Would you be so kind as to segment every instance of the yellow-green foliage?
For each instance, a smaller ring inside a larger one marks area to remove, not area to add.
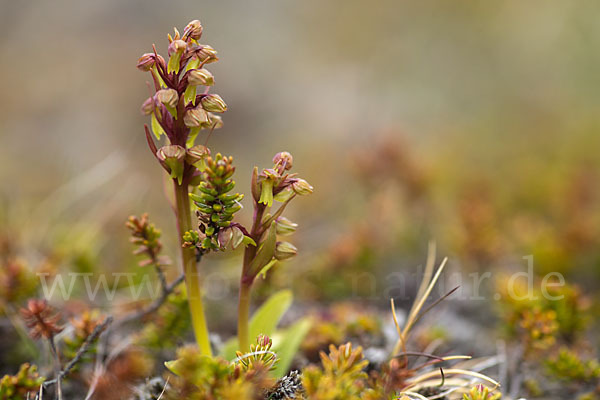
[[[202,355],[196,346],[181,347],[177,352],[178,360],[166,363],[167,367],[178,376],[170,380],[172,388],[165,395],[167,399],[183,399],[190,400],[213,399],[231,400],[244,399],[261,399],[262,394],[273,386],[273,382],[268,376],[268,369],[256,364],[246,370],[221,358]]]
[[[183,289],[174,292],[169,295],[166,302],[159,309],[153,317],[151,322],[145,325],[138,338],[139,343],[149,348],[157,350],[167,348],[174,348],[185,334],[191,324],[187,300],[187,295]]]
[[[572,343],[585,328],[589,319],[588,310],[588,302],[581,294],[577,287],[566,284],[562,286],[549,286],[545,288],[546,294],[541,290],[539,285],[535,285],[529,296],[524,296],[529,291],[520,281],[514,289],[514,293],[509,292],[506,279],[498,284],[498,289],[502,296],[501,313],[507,330],[510,336],[519,338],[524,341],[528,349],[546,349],[555,344],[557,340]]]
[[[316,400],[338,400],[359,399],[366,394],[367,390],[365,390],[367,374],[362,370],[367,366],[368,361],[364,360],[361,346],[353,351],[351,343],[347,343],[338,347],[331,345],[329,354],[321,353],[321,368],[314,366],[310,366],[303,371],[303,383],[306,394],[308,398]]]
[[[29,297],[33,296],[37,287],[39,280],[35,273],[22,262],[18,260],[9,260],[5,262],[0,262],[0,307],[2,303],[17,303]]]
[[[584,361],[573,351],[563,346],[559,351],[558,355],[550,360],[546,361],[547,370],[549,374],[557,378],[570,381],[591,382],[595,379],[600,378],[600,363],[594,359]]]
[[[28,397],[27,395],[29,392],[33,396],[39,389],[39,387],[46,378],[39,376],[36,366],[25,363],[20,366],[19,372],[15,375],[5,375],[0,381],[0,399],[5,400],[21,400]]]
[[[501,398],[501,393],[496,393],[494,394],[490,393],[489,389],[483,385],[477,385],[472,388],[469,392],[463,395],[463,400],[497,400]]]
[[[72,359],[88,337],[103,320],[98,310],[86,310],[79,317],[71,319],[70,322],[74,329],[70,336],[64,337],[64,344],[65,346],[63,352],[64,356]],[[96,348],[95,343],[92,343],[82,358],[88,361],[95,352]]]
[[[600,398],[600,394],[599,394],[596,392],[588,392],[590,393],[586,393],[577,397],[577,400],[599,400]]]
[[[380,325],[380,321],[377,314],[361,308],[351,303],[338,303],[330,307],[326,316],[322,315],[314,321],[310,331],[305,338],[302,344],[302,349],[310,359],[314,359],[320,350],[326,349],[329,344],[339,345],[343,343],[344,339],[349,338],[372,337],[380,333],[381,329]]]

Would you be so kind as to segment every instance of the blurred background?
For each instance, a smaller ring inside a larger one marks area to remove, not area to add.
[[[385,308],[395,293],[391,274],[398,271],[412,272],[424,261],[429,240],[437,241],[439,255],[450,257],[454,272],[524,270],[523,256],[534,255],[536,274],[559,271],[593,297],[600,281],[600,204],[599,200],[600,148],[600,6],[593,1],[419,2],[384,0],[378,2],[290,0],[240,2],[131,0],[23,2],[1,1],[0,6],[0,74],[4,94],[0,97],[0,230],[4,258],[18,257],[37,271],[138,271],[123,224],[128,215],[146,213],[162,229],[169,254],[176,248],[175,228],[161,182],[162,172],[146,147],[140,105],[148,97],[147,76],[134,68],[138,57],[156,44],[159,52],[166,53],[167,33],[198,18],[204,26],[203,42],[216,48],[221,61],[209,66],[216,78],[215,90],[228,104],[224,128],[211,135],[210,148],[235,157],[239,190],[247,194],[251,168],[269,166],[272,155],[285,149],[294,155],[294,169],[315,186],[315,195],[295,201],[289,216],[301,224],[294,241],[299,249],[299,257],[277,269],[271,278],[275,286],[293,286],[297,297],[306,302],[358,298]],[[211,295],[213,315],[223,308],[235,307],[239,253],[222,260],[211,257],[205,264],[206,272],[232,278]],[[355,277],[367,275],[369,286]]]
[[[463,295],[420,336],[423,346],[443,336],[465,353],[496,354],[496,337],[514,341],[518,360],[531,349],[556,351],[559,343],[593,355],[598,347],[598,289],[600,282],[600,23],[600,5],[592,1],[518,1],[490,2],[259,0],[243,2],[207,1],[0,1],[0,139],[0,302],[8,316],[39,290],[36,272],[61,273],[137,272],[140,280],[145,271],[137,267],[124,223],[129,215],[147,213],[162,231],[167,254],[174,256],[178,239],[162,181],[163,173],[146,146],[140,105],[149,95],[148,76],[135,69],[136,60],[156,43],[159,53],[166,53],[167,33],[199,18],[204,26],[203,42],[217,49],[220,62],[208,65],[216,80],[215,90],[228,104],[224,128],[213,133],[208,146],[235,158],[238,190],[247,194],[252,166],[268,167],[275,152],[286,150],[294,155],[294,170],[316,187],[314,195],[293,202],[288,217],[301,224],[293,240],[300,252],[295,259],[277,266],[255,293],[257,303],[276,288],[293,287],[296,305],[287,322],[310,310],[322,315],[303,346],[306,357],[352,334],[379,329],[371,311],[355,312],[355,305],[376,307],[389,321],[389,298],[405,309],[413,298],[430,241],[437,242],[438,258],[450,257],[448,275],[458,277]],[[233,335],[240,253],[228,253],[223,258],[211,254],[204,262],[211,329],[225,336]],[[549,272],[560,272],[566,279],[565,302],[513,302],[505,296],[507,274],[526,269],[526,256],[533,256],[535,285]],[[492,272],[481,288],[482,302],[469,297],[474,273]],[[98,296],[93,305],[105,310],[132,302],[124,289],[114,304]],[[28,360],[27,355],[3,352],[2,366]],[[252,207],[247,195],[240,221],[248,224]],[[63,311],[76,315],[84,306],[70,302]],[[173,280],[181,271],[176,265],[167,272]],[[438,296],[453,288],[453,281],[441,287]],[[328,304],[351,300],[351,306]]]
[[[121,224],[129,214],[145,211],[172,236],[171,215],[159,184],[161,172],[146,148],[139,106],[147,96],[147,76],[135,69],[136,58],[156,44],[160,52],[166,52],[166,33],[198,17],[206,29],[202,40],[218,50],[220,62],[210,65],[217,82],[215,89],[227,102],[226,127],[211,137],[211,148],[236,157],[238,186],[246,192],[252,165],[267,166],[274,152],[288,150],[295,156],[295,168],[316,187],[316,194],[297,203],[292,211],[302,222],[299,238],[302,258],[340,241],[356,240],[357,231],[373,239],[365,224],[381,234],[395,251],[395,263],[423,258],[428,239],[436,240],[442,251],[464,264],[472,257],[486,263],[499,254],[519,256],[539,252],[546,269],[566,268],[575,274],[582,257],[598,279],[598,172],[599,126],[600,8],[593,2],[506,2],[496,3],[383,1],[368,7],[361,1],[257,1],[240,3],[205,1],[116,1],[88,2],[60,0],[49,2],[1,2],[0,66],[3,91],[0,110],[2,224],[26,236],[23,246],[39,249],[60,237],[91,239],[108,267],[119,268],[126,233]],[[593,255],[582,252],[581,246],[595,250]]]

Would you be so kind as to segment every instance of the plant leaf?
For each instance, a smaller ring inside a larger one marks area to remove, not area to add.
[[[272,335],[275,331],[277,325],[284,314],[288,310],[292,303],[293,295],[290,290],[281,290],[272,295],[253,315],[249,324],[249,337],[252,343],[259,334]],[[221,355],[227,360],[231,360],[235,358],[235,353],[239,348],[237,338],[233,338],[225,343],[221,351]]]
[[[243,243],[246,248],[249,245],[255,246],[256,248],[256,244],[255,242],[251,237],[247,236],[244,235],[242,239],[242,245]]]
[[[272,260],[275,252],[276,244],[276,224],[274,220],[271,225],[264,241],[260,245],[255,257],[254,258],[251,263],[249,269],[250,274],[256,275],[260,270]]]
[[[158,121],[156,117],[156,113],[152,113],[151,118],[151,125],[152,131],[157,140],[160,140],[161,135],[166,133],[165,132],[162,127]]]
[[[312,319],[309,317],[304,317],[283,331],[278,333],[278,337],[273,338],[274,343],[273,350],[277,355],[279,360],[273,373],[276,378],[280,378],[286,374],[304,338],[308,333],[312,325]]]

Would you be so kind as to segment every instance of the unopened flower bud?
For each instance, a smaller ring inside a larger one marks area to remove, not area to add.
[[[200,62],[206,64],[214,62],[218,60],[217,53],[215,49],[208,45],[200,45],[194,49],[194,53]]]
[[[289,200],[295,193],[289,186],[287,187],[286,187],[275,195],[274,196],[274,200],[278,201],[283,203]]]
[[[302,179],[297,179],[296,181],[291,184],[291,186],[294,192],[299,195],[307,195],[313,193],[313,188],[306,180]]]
[[[153,113],[155,108],[154,98],[152,97],[151,97],[144,101],[144,102],[141,107],[141,111],[143,115],[149,115]]]
[[[171,159],[181,161],[184,159],[186,153],[185,149],[181,146],[175,145],[167,145],[162,147],[158,150],[157,155],[161,161],[165,161]]]
[[[187,150],[186,161],[190,164],[194,164],[201,160],[205,157],[210,155],[210,151],[206,146],[200,145],[195,145]]]
[[[267,349],[271,347],[272,345],[272,339],[269,338],[269,336],[261,334],[259,334],[257,338],[257,344],[260,348],[264,349],[267,348]]]
[[[289,242],[277,242],[275,251],[274,256],[277,260],[281,261],[289,259],[293,257],[297,254],[297,248]]]
[[[203,69],[194,69],[189,72],[188,79],[188,83],[195,86],[199,85],[208,86],[214,85],[214,78],[212,74],[207,69],[201,68]]]
[[[188,37],[192,39],[197,40],[201,37],[203,29],[203,28],[200,21],[198,20],[194,20],[187,24],[187,25],[184,29],[183,37],[184,39],[188,38]]]
[[[207,124],[208,124],[208,128],[213,129],[218,129],[222,128],[224,124],[221,117],[217,115],[210,113],[208,113],[208,118],[209,120]]]
[[[150,71],[151,69],[155,64],[155,55],[152,53],[144,53],[138,60],[137,64],[137,68],[142,71]]]
[[[179,99],[177,91],[173,89],[161,89],[156,93],[156,97],[158,101],[164,105],[169,108],[176,108]]]
[[[184,116],[184,122],[187,127],[200,127],[204,124],[208,122],[208,113],[200,106],[195,107],[195,108],[187,110]]]
[[[283,236],[290,235],[295,232],[298,226],[298,224],[293,222],[290,220],[284,217],[279,217],[276,221],[276,233]]]
[[[215,94],[210,94],[201,98],[201,102],[202,106],[206,111],[213,112],[221,113],[227,111],[227,105],[219,95]]]
[[[284,167],[284,170],[290,170],[292,167],[293,162],[293,158],[291,154],[288,152],[283,151],[285,152],[280,152],[275,155],[273,159],[273,163],[276,165],[280,165]]]
[[[230,228],[224,228],[226,229],[221,229],[218,234],[217,239],[220,247],[222,248],[226,248],[231,242],[233,238],[233,230]]]
[[[171,42],[168,48],[168,55],[171,56],[175,53],[179,53],[180,54],[184,52],[187,47],[187,43],[185,41],[181,40],[173,40],[175,41]]]

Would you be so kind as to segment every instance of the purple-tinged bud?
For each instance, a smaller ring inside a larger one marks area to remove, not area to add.
[[[293,257],[297,254],[297,248],[289,242],[277,242],[275,251],[274,256],[277,260],[281,261],[289,259]]]
[[[196,40],[200,39],[201,36],[203,31],[203,28],[200,21],[198,20],[194,20],[190,22],[189,22],[185,28],[184,29],[183,38],[184,40],[188,38],[188,37],[192,39]]]
[[[157,55],[156,60],[156,64],[160,66],[162,70],[166,69],[166,65],[167,67],[165,60],[161,55]]]
[[[251,180],[251,190],[253,198],[256,202],[258,202],[261,195],[261,185],[259,181],[258,167],[255,166],[252,173]]]
[[[185,41],[181,40],[173,40],[175,41],[171,42],[168,48],[168,55],[171,56],[175,53],[179,53],[180,54],[184,52],[187,47],[187,43]]]
[[[149,115],[153,113],[155,109],[155,104],[154,99],[153,97],[149,97],[149,98],[145,100],[141,107],[141,113],[144,115]]]
[[[194,164],[206,157],[210,155],[210,151],[206,146],[200,145],[195,145],[187,150],[186,161],[190,164]]]
[[[227,111],[227,105],[219,95],[215,94],[210,94],[201,98],[201,103],[205,111],[221,113]]]
[[[284,151],[276,154],[273,159],[273,163],[277,166],[279,165],[283,166],[284,170],[290,170],[292,167],[293,162],[293,158],[291,154],[287,152]]]
[[[218,61],[217,52],[215,49],[208,45],[198,45],[193,48],[194,53],[201,63],[207,64]]]
[[[161,89],[156,93],[156,97],[159,102],[163,104],[169,108],[176,108],[179,100],[177,91],[173,89]]]
[[[259,334],[257,338],[257,346],[263,349],[268,348],[270,348],[272,345],[272,339],[269,338],[269,336],[261,334]]]
[[[152,53],[144,53],[138,60],[137,64],[137,68],[142,71],[150,71],[151,69],[155,64],[155,55]]]
[[[187,110],[184,116],[184,122],[187,127],[200,127],[204,124],[208,122],[208,113],[200,105],[192,109]]]
[[[280,235],[285,236],[293,234],[296,230],[298,226],[298,224],[293,222],[290,220],[284,217],[280,217],[276,219],[276,233]]]
[[[310,185],[306,180],[302,179],[297,179],[296,181],[291,184],[292,189],[296,194],[301,195],[307,195],[313,193],[313,186]]]
[[[208,70],[201,68],[203,69],[194,69],[190,71],[189,70],[188,81],[189,84],[197,86],[197,85],[210,86],[214,85],[214,78],[212,74]]]
[[[181,146],[175,145],[167,145],[162,147],[157,151],[157,155],[160,160],[165,161],[169,159],[177,160],[182,162],[186,153],[185,149]]]

